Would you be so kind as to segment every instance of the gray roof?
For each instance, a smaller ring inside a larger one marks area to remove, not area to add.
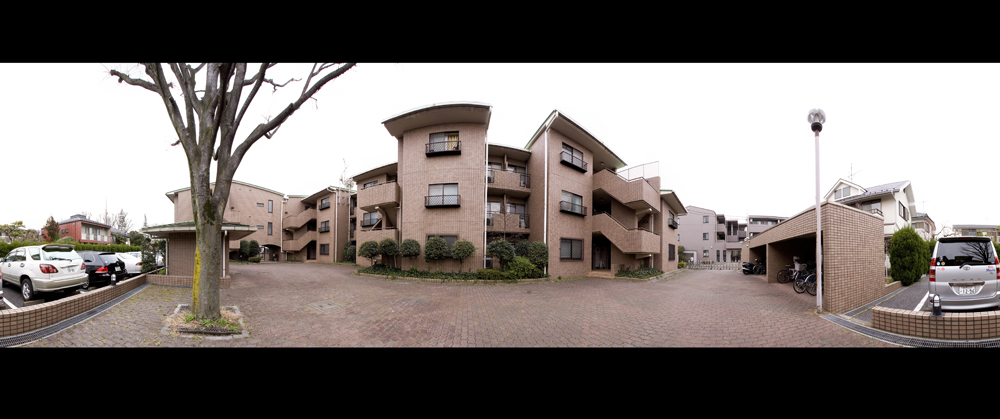
[[[954,225],[953,228],[956,229],[996,229],[999,227],[996,225]]]
[[[907,181],[903,181],[879,185],[871,187],[866,187],[866,192],[862,194],[851,196],[834,201],[842,204],[862,199],[879,195],[893,193],[901,190],[909,183],[908,179]]]
[[[72,223],[78,221],[82,221],[91,224],[103,226],[111,228],[112,226],[102,223],[85,218],[81,215],[77,214],[78,215],[71,216],[71,218],[66,220],[60,221],[59,224]]]

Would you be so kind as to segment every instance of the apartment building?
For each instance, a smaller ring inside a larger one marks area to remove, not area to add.
[[[331,263],[344,260],[344,249],[351,239],[349,230],[352,212],[351,199],[353,191],[346,188],[330,186],[309,196],[289,195],[283,206],[281,260],[294,260],[308,262]]]
[[[629,168],[612,150],[570,118],[554,109],[522,148],[486,142],[492,107],[481,103],[443,103],[411,110],[382,121],[386,129],[397,141],[397,162],[354,175],[358,187],[355,243],[392,238],[400,242],[414,238],[424,248],[429,237],[440,236],[450,245],[458,240],[469,240],[478,247],[475,254],[463,263],[451,258],[429,264],[421,258],[400,261],[403,269],[449,270],[472,269],[494,266],[484,249],[494,239],[541,241],[548,244],[550,276],[612,275],[617,269],[647,266],[667,271],[676,270],[677,217],[686,212],[675,192],[661,188],[657,162]]]
[[[703,261],[728,262],[741,262],[742,242],[747,238],[748,230],[748,224],[740,222],[736,219],[727,219],[724,214],[718,214],[712,210],[695,206],[688,206],[686,215],[679,217],[679,244],[685,248],[687,259],[694,263],[699,263]]]
[[[1000,235],[1000,228],[996,225],[954,225],[953,228],[955,235],[960,236],[984,236],[989,237],[995,243],[1000,242],[998,239],[998,235]]]
[[[119,230],[113,228],[109,225],[87,219],[83,214],[76,214],[65,220],[59,222],[60,238],[68,236],[73,237],[74,241],[81,243],[106,244],[114,244],[114,239],[111,234],[112,230],[119,233]]]
[[[752,238],[766,230],[788,219],[786,217],[759,215],[749,215],[747,224],[748,238]]]

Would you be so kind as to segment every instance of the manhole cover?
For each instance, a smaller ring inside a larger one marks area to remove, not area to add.
[[[337,309],[341,308],[341,305],[331,301],[322,301],[318,302],[315,302],[308,305],[320,311],[328,311]]]

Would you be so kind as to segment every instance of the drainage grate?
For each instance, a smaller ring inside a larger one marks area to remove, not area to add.
[[[50,326],[30,332],[14,336],[0,338],[0,347],[10,347],[19,346],[39,340],[52,335],[58,332],[92,317],[106,310],[132,296],[150,285],[144,284],[112,300],[86,312],[75,316]]]
[[[882,341],[907,347],[948,348],[995,348],[1000,347],[1000,339],[973,341],[947,341],[917,338],[893,334],[876,329],[860,325],[835,315],[828,314],[820,316],[833,323],[853,331]]]

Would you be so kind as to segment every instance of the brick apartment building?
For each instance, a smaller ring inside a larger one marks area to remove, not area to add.
[[[472,270],[494,265],[484,249],[495,239],[540,241],[548,244],[550,276],[612,275],[620,268],[654,267],[666,271],[677,270],[677,216],[687,213],[675,192],[661,188],[657,162],[626,169],[626,164],[609,148],[566,115],[553,110],[523,148],[486,143],[492,107],[482,103],[445,103],[415,109],[387,119],[383,124],[396,141],[397,161],[352,176],[358,190],[330,187],[308,196],[285,194],[234,180],[224,221],[258,227],[258,231],[242,240],[256,240],[268,249],[267,260],[303,260],[307,262],[330,262],[342,260],[345,245],[392,238],[399,242],[414,238],[424,250],[429,237],[440,236],[450,244],[462,239],[474,242],[477,252],[463,263],[451,258],[429,264],[421,258],[399,260],[401,267],[443,271]],[[190,187],[166,193],[175,206],[175,222],[192,221]],[[239,241],[230,241],[231,252],[239,249]]]
[[[82,243],[105,244],[114,244],[114,239],[111,233],[120,231],[113,228],[109,225],[87,219],[83,214],[76,214],[65,220],[59,222],[59,238],[68,236],[73,238],[75,242]],[[47,239],[45,231],[42,229],[41,237]]]

